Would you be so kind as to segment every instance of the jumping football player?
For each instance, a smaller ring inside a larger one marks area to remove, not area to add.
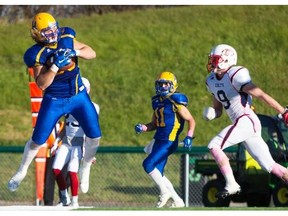
[[[25,146],[20,166],[8,183],[9,190],[14,191],[18,188],[21,182],[25,177],[30,164],[36,155],[40,147],[45,143],[58,120],[67,113],[72,115],[78,121],[86,136],[86,149],[83,160],[83,167],[80,180],[80,184],[88,190],[89,182],[90,167],[99,145],[101,135],[101,131],[96,110],[83,84],[78,63],[78,58],[88,59],[92,59],[96,58],[96,52],[89,46],[76,40],[76,33],[71,27],[59,27],[57,22],[51,14],[43,12],[35,15],[32,20],[31,27],[31,37],[36,43],[27,50],[24,55],[24,61],[27,67],[32,67],[34,72],[35,81],[39,88],[44,91],[43,99],[34,130],[32,136],[28,141]]]

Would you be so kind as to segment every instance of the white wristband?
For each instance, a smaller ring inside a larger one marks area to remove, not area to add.
[[[57,67],[54,63],[50,68],[50,70],[54,72],[56,75],[57,71],[58,73],[59,67]]]
[[[76,56],[79,56],[81,51],[79,50],[75,50],[76,54]]]

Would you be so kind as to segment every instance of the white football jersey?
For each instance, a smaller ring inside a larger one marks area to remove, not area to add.
[[[222,103],[223,107],[227,113],[232,122],[235,122],[237,118],[245,114],[255,115],[251,108],[252,101],[252,97],[244,92],[241,91],[243,86],[251,81],[251,77],[250,77],[248,69],[241,66],[234,66],[229,69],[222,78],[223,79],[218,80],[215,73],[212,73],[207,77],[206,82],[207,89],[211,92],[220,103]]]

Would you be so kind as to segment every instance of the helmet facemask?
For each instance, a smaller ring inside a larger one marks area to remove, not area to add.
[[[216,73],[221,70],[221,71],[223,70],[220,66],[223,62],[224,61],[222,57],[219,55],[209,55],[208,60],[207,69],[209,72],[213,72]]]
[[[31,31],[32,31],[32,35],[33,33],[36,37],[37,42],[39,42],[47,44],[53,44],[57,42],[58,40],[58,38],[59,32],[57,23],[54,23],[52,24],[46,28],[40,30],[40,31],[36,28],[33,27]]]
[[[40,33],[43,39],[44,37],[45,39],[44,38],[45,43],[51,44],[52,43],[56,43],[58,40],[58,27],[57,23],[55,23],[45,29],[42,29],[40,32]]]
[[[156,92],[157,95],[164,96],[164,97],[169,95],[170,94],[174,93],[174,87],[172,82],[165,80],[159,80],[155,82],[155,86]]]

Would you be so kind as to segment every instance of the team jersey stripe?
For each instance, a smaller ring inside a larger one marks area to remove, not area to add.
[[[74,38],[74,36],[70,34],[65,34],[61,35],[61,38],[70,37],[70,38]]]
[[[179,119],[178,120],[178,116],[175,112],[175,117],[174,124],[173,128],[170,134],[169,135],[169,139],[170,141],[174,141],[176,137],[178,130],[180,126]]]
[[[43,47],[38,53],[35,60],[36,60],[35,65],[38,65],[40,61],[40,57],[42,53],[46,48],[47,47]]]
[[[75,82],[76,90],[75,94],[78,94],[78,88],[79,90],[78,82],[79,74],[77,74],[76,77]]]
[[[223,139],[222,143],[221,144],[220,148],[223,149],[223,147],[225,144],[225,143],[229,137],[233,130],[236,126],[239,121],[239,119],[245,116],[247,116],[247,114],[244,114],[242,115],[238,118],[237,118],[235,122],[230,128]]]

